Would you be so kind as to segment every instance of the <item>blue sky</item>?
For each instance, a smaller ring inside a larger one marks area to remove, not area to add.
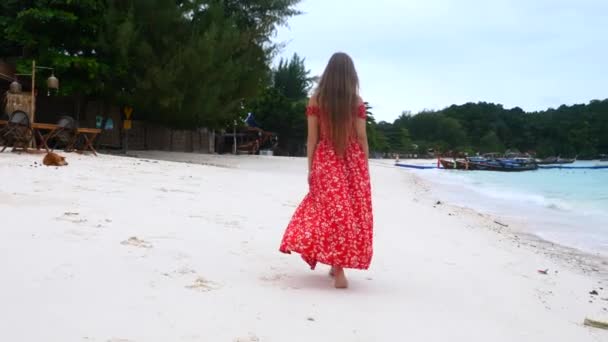
[[[425,109],[440,109],[453,104],[482,101],[501,103],[508,108],[518,106],[528,111],[540,110],[565,104],[585,103],[590,100],[608,98],[608,0],[378,0],[374,1],[350,0],[303,0],[298,7],[304,14],[289,20],[289,26],[280,28],[274,40],[287,43],[280,56],[289,57],[295,52],[304,57],[313,75],[320,75],[333,51],[343,51],[352,55],[359,73],[362,97],[373,105],[376,119],[392,121],[404,110],[415,112]]]

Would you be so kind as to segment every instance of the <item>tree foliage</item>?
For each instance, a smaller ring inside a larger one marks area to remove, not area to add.
[[[305,113],[308,99],[290,100],[277,89],[273,87],[268,87],[260,97],[251,103],[248,107],[255,116],[256,121],[265,130],[277,133],[279,137],[279,149],[278,154],[287,155],[302,155],[306,139],[307,125]]]
[[[67,0],[45,1],[41,0],[19,1],[7,0],[0,3],[0,31],[3,37],[0,47],[0,57],[15,63],[20,73],[31,73],[31,60],[36,59],[39,65],[53,66],[57,75],[61,75],[61,94],[92,94],[100,91],[103,86],[100,75],[108,71],[110,67],[106,62],[97,58],[98,43],[98,33],[102,23],[105,6],[104,1],[94,0],[73,1]]]
[[[404,113],[392,123],[381,122],[378,127],[387,136],[389,145],[387,151],[398,152],[403,150],[402,144],[397,137],[400,128],[407,128],[412,140],[418,147],[418,153],[425,153],[427,148],[432,148],[440,151],[504,152],[506,150],[515,150],[527,152],[534,152],[541,157],[558,155],[585,158],[593,158],[599,154],[608,152],[608,100],[595,100],[587,104],[568,106],[561,106],[557,109],[549,109],[545,111],[526,113],[521,108],[505,109],[502,105],[489,103],[468,103],[460,106],[454,105],[439,111],[425,111],[415,115]]]
[[[305,60],[294,54],[291,60],[287,60],[281,59],[276,69],[273,73],[273,85],[282,95],[291,100],[299,100],[307,97],[311,87],[312,81],[309,76],[310,72],[305,66]]]
[[[279,46],[271,41],[275,29],[290,17],[298,14],[294,7],[298,0],[58,0],[51,1],[41,0],[20,1],[5,0],[0,5],[0,30],[6,38],[0,45],[0,58],[10,58],[24,70],[33,58],[42,64],[54,67],[62,83],[61,92],[69,95],[80,94],[134,106],[136,117],[178,128],[209,127],[222,127],[237,117],[245,100],[256,97],[268,82],[270,62]]]
[[[267,85],[260,97],[246,104],[246,109],[252,113],[262,128],[279,134],[279,153],[290,155],[303,154],[306,132],[306,120],[305,113],[311,81],[309,76],[310,72],[305,68],[305,61],[296,54],[289,60],[281,59],[278,65],[271,73],[272,82]]]

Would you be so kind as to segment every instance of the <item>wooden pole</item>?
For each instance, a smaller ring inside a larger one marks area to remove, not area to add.
[[[236,128],[236,120],[234,120],[233,133],[233,154],[237,155],[237,145]]]
[[[35,92],[35,86],[36,66],[36,62],[34,59],[32,62],[32,80],[31,85],[32,83],[31,90],[31,110],[30,123],[33,124],[35,120],[36,101]],[[35,136],[33,136],[31,143],[32,148],[37,148],[37,145]]]
[[[35,87],[36,67],[36,63],[34,59],[32,62],[32,72],[31,93],[31,114],[30,119],[31,123],[34,123],[35,119],[36,100],[35,99]]]

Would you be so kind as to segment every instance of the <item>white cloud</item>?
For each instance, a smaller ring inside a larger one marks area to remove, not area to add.
[[[290,28],[281,28],[276,39],[288,43],[281,56],[288,57],[295,52],[306,58],[308,67],[316,74],[321,74],[326,62],[334,51],[344,51],[352,55],[358,68],[362,84],[362,95],[375,106],[375,115],[382,120],[393,120],[404,110],[418,111],[427,108],[437,109],[456,103],[471,101],[489,101],[502,103],[508,107],[519,106],[527,110],[537,110],[566,103],[586,102],[592,99],[608,97],[608,23],[605,16],[608,11],[608,1],[600,0],[496,0],[492,1],[472,0],[380,0],[376,1],[306,0],[299,5],[304,14],[289,21]]]

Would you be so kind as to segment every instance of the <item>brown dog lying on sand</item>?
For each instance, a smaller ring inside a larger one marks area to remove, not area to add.
[[[65,161],[65,157],[64,157],[52,152],[48,152],[50,153],[47,153],[43,160],[43,164],[47,166],[65,166],[69,164]]]

